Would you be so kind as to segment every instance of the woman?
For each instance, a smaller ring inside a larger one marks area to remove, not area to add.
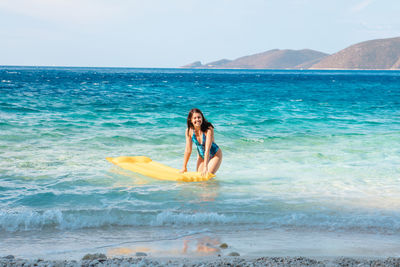
[[[206,176],[208,172],[215,174],[217,171],[222,161],[222,152],[220,148],[214,143],[214,128],[212,124],[205,119],[203,114],[199,109],[193,108],[189,113],[187,119],[187,128],[185,133],[186,139],[186,146],[184,156],[183,168],[182,168],[181,172],[187,172],[187,164],[189,160],[192,150],[192,146],[193,142],[196,144],[198,153],[197,164],[197,171],[201,172],[202,176]]]

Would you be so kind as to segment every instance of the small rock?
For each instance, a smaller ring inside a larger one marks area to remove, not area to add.
[[[224,249],[228,248],[228,245],[226,243],[222,243],[220,246],[220,248]]]
[[[240,254],[236,252],[232,252],[227,255],[229,256],[240,256]]]
[[[94,254],[87,254],[81,259],[84,260],[90,260],[90,261],[102,259],[107,259],[106,255],[101,253],[98,253]]]
[[[143,252],[137,252],[136,251],[135,256],[139,257],[143,257],[147,256],[147,254]]]
[[[9,255],[2,258],[4,258],[10,260],[15,259],[15,256],[11,255]]]

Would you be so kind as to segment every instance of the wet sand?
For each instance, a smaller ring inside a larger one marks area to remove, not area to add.
[[[42,259],[29,260],[16,258],[11,255],[0,258],[0,266],[56,266],[60,267],[69,266],[69,267],[76,266],[331,266],[356,266],[360,267],[369,266],[400,266],[400,258],[366,258],[344,257],[324,258],[300,257],[261,257],[249,258],[237,256],[189,258],[154,258],[145,256],[124,258],[107,258],[103,255],[89,259],[81,260],[53,260],[49,261]]]

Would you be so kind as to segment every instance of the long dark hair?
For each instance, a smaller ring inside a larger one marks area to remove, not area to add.
[[[215,127],[212,124],[206,120],[203,114],[199,109],[195,108],[194,108],[190,110],[187,119],[187,125],[188,129],[194,129],[194,127],[191,121],[192,117],[194,113],[200,113],[202,117],[201,131],[204,132],[206,132],[210,127],[213,128]]]

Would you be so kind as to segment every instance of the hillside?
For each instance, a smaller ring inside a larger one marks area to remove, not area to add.
[[[351,46],[323,59],[309,68],[314,69],[399,69],[400,65],[400,37],[395,38],[380,39],[362,42]]]
[[[290,50],[288,49],[284,50],[274,49],[262,53],[241,57],[232,61],[230,60],[224,59],[202,65],[199,61],[183,66],[183,68],[210,68],[233,69],[290,69],[299,68],[296,66],[304,64],[308,66],[312,65],[310,62],[314,63],[329,55],[324,53],[308,49],[298,50]]]
[[[310,49],[296,50],[284,49],[286,50],[275,49],[264,52],[238,58],[234,60],[223,59],[218,61],[208,63],[203,65],[199,60],[191,64],[183,66],[183,68],[198,68],[205,69],[209,68],[230,69],[400,69],[400,37],[395,38],[379,39],[362,42],[350,46],[331,55]]]
[[[290,69],[297,68],[298,65],[304,64],[311,61],[319,60],[327,56],[328,54],[308,49],[300,50],[283,50],[276,49],[253,55],[242,57],[223,65],[224,68],[237,68],[260,69]]]

